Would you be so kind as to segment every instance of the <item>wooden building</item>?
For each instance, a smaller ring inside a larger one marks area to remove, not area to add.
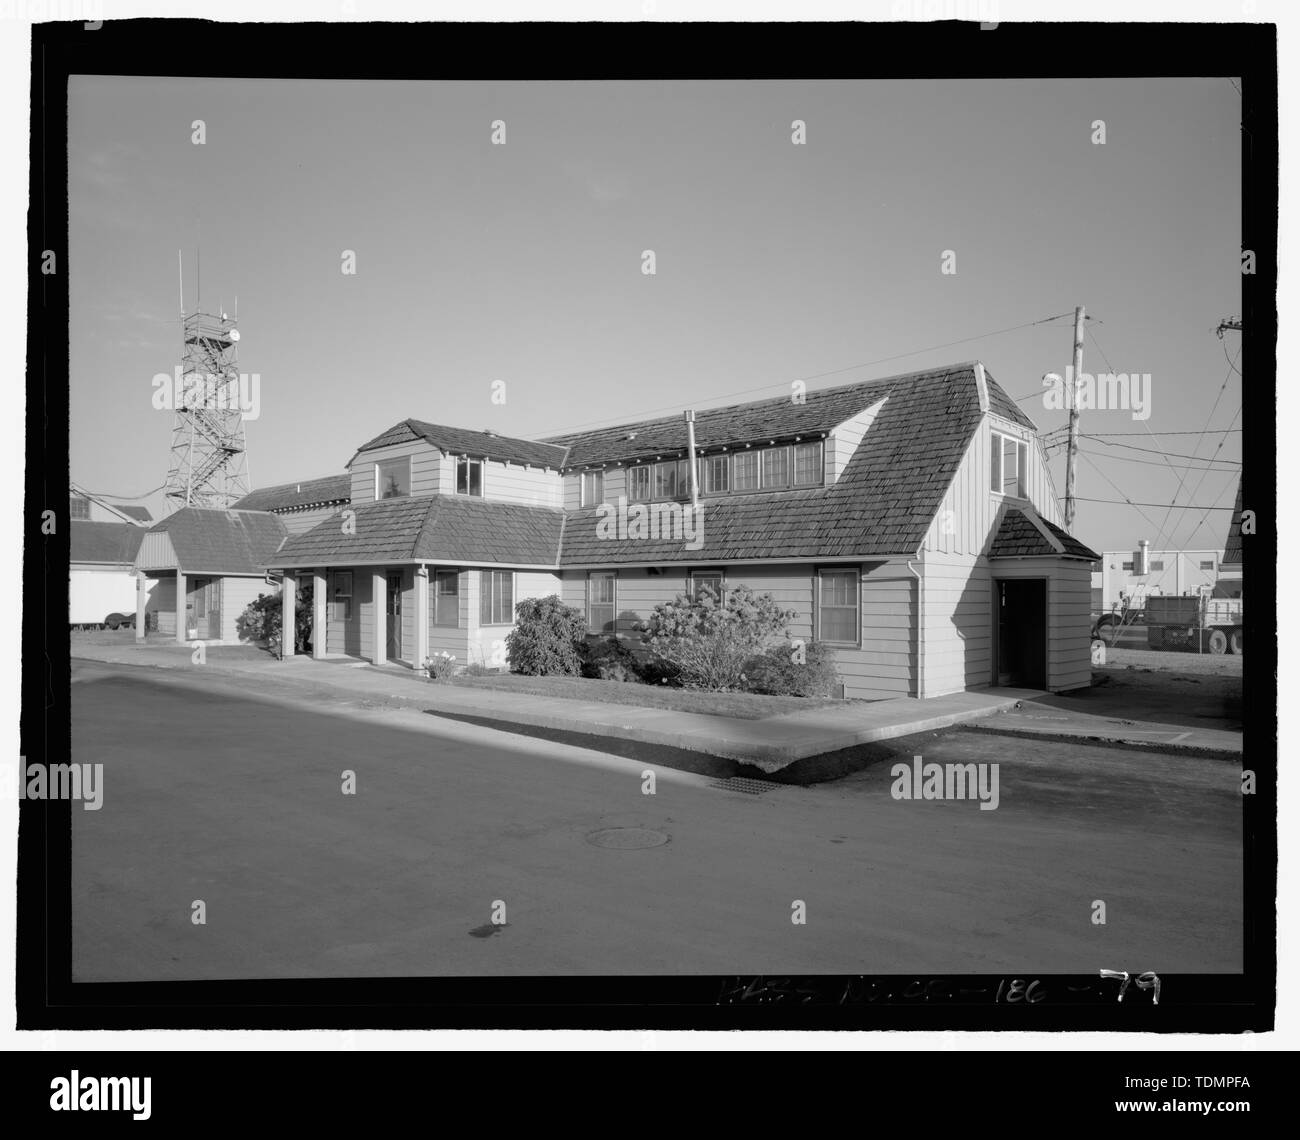
[[[313,652],[417,666],[435,652],[505,667],[505,641],[519,600],[555,594],[584,611],[592,634],[627,637],[657,603],[703,587],[726,592],[741,583],[770,594],[796,614],[790,634],[831,646],[848,697],[933,696],[997,683],[1064,691],[1090,683],[1090,565],[1099,556],[1062,530],[1056,495],[1036,427],[977,362],[699,412],[693,422],[700,508],[691,508],[687,423],[675,416],[534,442],[407,419],[360,447],[350,462],[348,507],[285,539],[266,565],[284,576],[287,602],[303,577],[314,581]]]

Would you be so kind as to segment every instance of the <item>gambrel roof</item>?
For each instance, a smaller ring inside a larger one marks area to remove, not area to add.
[[[128,566],[133,564],[142,539],[146,532],[145,528],[129,523],[98,522],[83,520],[71,520],[70,525],[70,563],[79,563]]]
[[[195,507],[185,507],[164,518],[147,531],[147,535],[166,534],[170,548],[166,557],[172,568],[178,566],[184,572],[238,575],[262,575],[287,532],[282,519],[270,513]],[[147,541],[142,538],[142,551],[136,562],[141,569],[167,569],[152,558],[147,566],[145,557]]]

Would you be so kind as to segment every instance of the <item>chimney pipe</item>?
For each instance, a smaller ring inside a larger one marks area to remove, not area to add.
[[[687,410],[684,414],[687,427],[689,475],[691,493],[692,509],[698,509],[698,485],[696,463],[694,426],[694,410]]]

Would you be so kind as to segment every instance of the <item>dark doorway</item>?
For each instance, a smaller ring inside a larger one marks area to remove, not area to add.
[[[403,660],[402,647],[402,596],[403,576],[402,572],[387,574],[387,605],[386,610],[387,656],[389,660]]]
[[[1006,686],[1040,689],[1047,688],[1047,584],[1045,579],[994,579],[995,603],[997,607],[997,663],[995,683]]]

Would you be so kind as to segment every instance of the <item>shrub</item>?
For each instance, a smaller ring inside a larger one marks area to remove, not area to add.
[[[834,695],[839,679],[831,652],[822,642],[804,642],[801,652],[795,643],[778,644],[755,656],[746,663],[745,672],[748,688],[753,692],[774,695],[810,697],[828,697]]]
[[[266,641],[273,652],[278,652],[281,635],[283,605],[281,593],[260,594],[235,621],[240,639],[252,641]],[[295,605],[295,652],[306,652],[310,647],[312,616],[312,587],[310,582],[300,582]]]
[[[794,612],[781,609],[770,594],[759,595],[742,585],[729,591],[725,604],[720,604],[711,592],[702,592],[694,599],[679,594],[674,601],[657,605],[649,618],[639,624],[648,637],[648,646],[668,676],[686,687],[725,691],[745,687],[745,667],[772,639],[783,637]]]
[[[585,619],[581,611],[563,604],[557,595],[521,601],[515,607],[515,624],[505,642],[511,672],[534,676],[555,674],[576,676],[580,674],[587,631]]]
[[[456,672],[457,660],[455,656],[444,651],[427,658],[423,664],[423,668],[431,679],[436,682],[445,682]]]
[[[622,682],[638,682],[643,680],[641,666],[633,652],[622,642],[616,639],[605,639],[586,646],[582,672],[585,677]]]

